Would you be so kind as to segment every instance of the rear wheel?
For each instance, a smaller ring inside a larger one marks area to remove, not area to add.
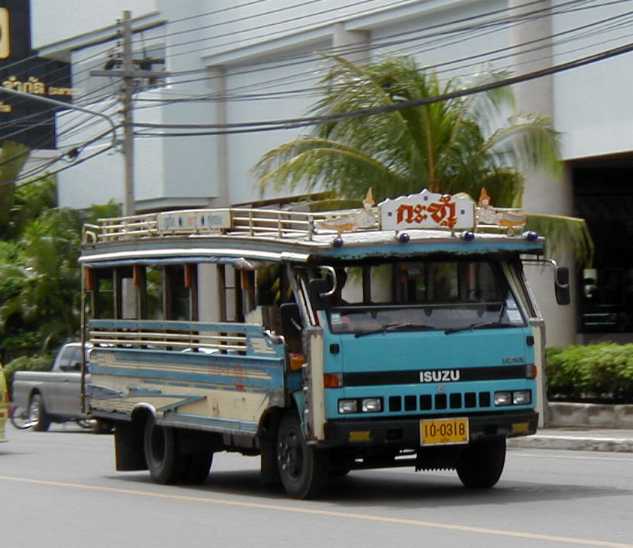
[[[457,464],[457,474],[465,487],[483,489],[493,487],[498,481],[504,468],[506,451],[506,441],[504,437],[472,444],[463,451]]]
[[[288,413],[283,417],[279,426],[277,441],[277,460],[280,479],[288,495],[294,498],[305,499],[317,497],[327,481],[328,469],[327,454],[311,447],[306,444],[298,418],[295,413]]]
[[[154,481],[163,484],[168,484],[177,482],[181,477],[181,459],[179,458],[175,431],[171,428],[157,425],[153,417],[150,417],[145,424],[144,435],[144,448],[146,463],[151,476]]]
[[[205,482],[209,474],[213,458],[213,453],[209,451],[190,454],[180,456],[181,461],[180,466],[180,482],[191,484],[201,484]]]
[[[47,431],[51,425],[51,420],[46,411],[43,399],[39,393],[35,393],[31,397],[29,404],[28,417],[29,415],[29,421],[32,425],[33,430],[38,431]]]

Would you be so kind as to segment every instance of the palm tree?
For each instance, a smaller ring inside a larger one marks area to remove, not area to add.
[[[420,107],[410,107],[366,117],[351,117],[320,123],[312,136],[302,136],[268,151],[253,168],[262,188],[272,185],[276,189],[304,185],[310,190],[327,188],[343,199],[361,199],[371,187],[377,200],[414,193],[426,188],[433,192],[450,193],[465,192],[476,199],[484,186],[498,207],[521,207],[524,181],[520,170],[528,168],[544,169],[556,177],[560,176],[559,139],[548,118],[536,115],[515,115],[513,91],[506,87],[460,98],[432,102]],[[360,66],[339,57],[332,57],[334,64],[322,82],[325,93],[313,110],[316,115],[334,115],[440,96],[459,89],[459,84],[455,79],[442,84],[436,74],[423,72],[411,58],[392,58],[379,63]],[[528,223],[543,232],[553,234],[554,252],[565,242],[571,241],[581,262],[590,262],[594,246],[583,219],[530,215]],[[503,74],[489,74],[478,78],[478,85],[485,79],[499,79]]]
[[[28,158],[29,152],[28,148],[21,144],[5,140],[0,148],[0,232],[6,225],[9,218],[9,212],[13,203],[13,198],[15,187],[15,181],[17,178]]]

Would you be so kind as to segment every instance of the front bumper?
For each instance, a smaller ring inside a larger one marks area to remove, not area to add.
[[[328,421],[325,425],[325,440],[317,444],[326,447],[373,447],[416,448],[420,447],[420,418],[428,419],[439,418],[450,418],[457,415],[427,415],[423,417],[380,420],[344,420]],[[470,442],[501,437],[513,437],[531,435],[536,432],[538,423],[538,413],[531,411],[510,413],[492,413],[469,415],[469,436]]]

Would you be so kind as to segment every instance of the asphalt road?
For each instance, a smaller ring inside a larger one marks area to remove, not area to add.
[[[161,486],[151,483],[147,473],[115,473],[113,463],[113,437],[90,434],[73,427],[56,426],[50,433],[20,432],[8,427],[9,442],[0,446],[0,548],[198,547],[283,547],[320,548],[415,547],[470,547],[633,546],[633,455],[626,454],[514,449],[510,451],[502,479],[495,489],[485,492],[466,491],[453,472],[416,473],[406,469],[355,472],[334,483],[322,501],[289,501],[280,490],[272,490],[259,485],[258,459],[223,453],[216,455],[210,478],[202,487]]]

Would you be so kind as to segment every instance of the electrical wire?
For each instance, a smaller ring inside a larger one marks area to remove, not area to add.
[[[453,70],[462,69],[466,66],[472,66],[480,64],[462,65],[465,61],[480,59],[489,62],[500,60],[510,57],[516,57],[551,47],[566,42],[562,40],[549,44],[558,38],[583,31],[596,28],[595,32],[605,32],[610,27],[597,28],[625,17],[633,16],[633,11],[606,18],[584,25],[539,38],[502,48],[491,50],[473,55],[425,66],[423,70],[433,70],[438,73]],[[206,95],[194,97],[173,99],[164,99],[138,98],[138,102],[153,102],[159,105],[195,101],[213,101],[254,100],[270,98],[279,99],[286,95],[295,95],[304,92],[311,94],[324,88],[312,86],[304,89],[254,94],[233,95],[228,91],[222,95]],[[459,41],[437,44],[422,50],[413,50],[417,52],[427,52],[459,43]],[[260,81],[245,87],[257,86],[260,90],[271,82],[273,87],[279,84],[280,78],[269,81]],[[489,56],[509,51],[510,50],[520,50],[514,53],[507,53],[487,60]],[[301,81],[314,81],[314,71],[308,71],[310,77]],[[592,34],[586,32],[584,36],[572,37],[573,40],[582,39]],[[541,46],[525,49],[525,45],[542,44]],[[461,66],[449,69],[445,67],[461,64]],[[293,81],[297,82],[293,74]],[[136,107],[141,109],[149,107]],[[489,30],[485,33],[494,32]]]
[[[21,176],[16,179],[15,183],[21,182],[21,186],[32,184],[46,178],[53,177],[59,173],[60,173],[74,167],[106,152],[107,152],[113,148],[112,145],[107,145],[104,149],[97,151],[97,152],[79,159],[72,164],[58,169],[54,171],[45,173],[45,174],[39,177],[33,178],[25,178]],[[7,183],[0,182],[0,184],[9,184]]]
[[[160,129],[218,129],[223,131],[193,133],[193,135],[212,135],[237,132],[248,132],[268,131],[276,129],[288,129],[333,122],[349,119],[393,112],[410,108],[423,106],[437,102],[451,100],[524,82],[600,62],[633,51],[633,42],[628,44],[574,60],[549,67],[467,88],[457,90],[436,96],[404,101],[392,104],[335,114],[253,122],[225,124],[161,124],[139,123],[132,124],[134,127]],[[191,136],[192,134],[153,134],[160,136]],[[150,133],[140,133],[140,135],[153,135]]]

